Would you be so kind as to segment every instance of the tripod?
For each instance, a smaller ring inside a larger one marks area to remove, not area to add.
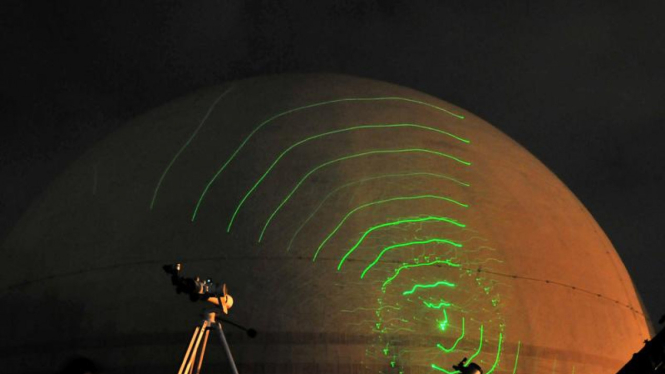
[[[176,287],[176,293],[184,293],[188,295],[191,301],[206,301],[216,305],[213,309],[204,309],[202,324],[196,327],[180,367],[178,374],[199,374],[201,369],[210,331],[214,329],[223,345],[233,373],[238,374],[234,360],[223,331],[222,324],[216,319],[219,312],[226,314],[233,305],[234,301],[232,296],[228,294],[226,284],[219,286],[210,279],[202,280],[198,277],[188,278],[180,276],[182,264],[163,265],[164,272],[171,275],[172,284]],[[243,330],[251,337],[256,336],[256,330],[245,328],[230,321],[225,321]]]
[[[206,309],[203,314],[204,318],[200,326],[196,327],[181,365],[178,374],[199,374],[201,369],[209,335],[210,330],[214,330],[219,337],[223,345],[232,370],[232,374],[238,374],[238,372],[233,357],[227,342],[220,322],[216,320],[217,313],[217,309]]]

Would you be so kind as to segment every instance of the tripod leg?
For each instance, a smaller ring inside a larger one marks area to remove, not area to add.
[[[217,322],[216,325],[216,330],[224,346],[225,351],[230,363],[232,369],[232,373],[234,374],[238,374],[237,368],[234,361],[233,357],[227,342],[223,331],[221,323]]]
[[[205,332],[205,336],[203,339],[203,345],[200,351],[199,352],[199,356],[197,360],[197,362],[195,374],[199,374],[201,369],[204,356],[207,345],[210,330],[208,327]]]
[[[200,327],[196,327],[184,357],[182,363],[178,372],[178,374],[184,374],[183,370],[187,362],[191,352],[194,342],[195,342],[200,330]]]
[[[206,331],[208,326],[208,322],[206,321],[205,320],[200,330],[197,338],[191,356],[190,354],[189,362],[186,367],[184,373],[191,374],[193,369],[195,359],[197,355],[198,349],[201,339]]]

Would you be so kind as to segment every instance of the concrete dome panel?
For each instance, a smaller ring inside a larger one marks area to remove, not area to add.
[[[241,372],[345,373],[362,372],[428,373],[446,370],[466,356],[479,363],[487,373],[609,372],[618,370],[649,336],[645,318],[629,276],[614,248],[585,208],[549,170],[523,148],[483,120],[454,105],[413,90],[386,83],[339,75],[287,75],[249,79],[202,90],[140,116],[90,150],[58,178],[26,213],[2,247],[5,263],[2,304],[10,315],[3,320],[2,359],[11,372],[47,372],[75,351],[101,361],[109,373],[176,371],[201,307],[175,294],[161,264],[184,261],[186,274],[208,276],[227,284],[236,301],[228,318],[260,331],[255,340],[228,326],[226,331]],[[211,343],[204,367],[224,368],[226,363],[220,347]]]

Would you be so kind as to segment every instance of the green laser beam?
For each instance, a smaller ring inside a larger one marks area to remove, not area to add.
[[[487,373],[488,374],[490,374],[494,371],[498,364],[500,360],[501,349],[502,341],[502,334],[503,333],[499,332],[499,339],[496,357],[493,365]]]
[[[466,225],[458,222],[453,219],[445,217],[431,216],[426,217],[404,219],[385,223],[373,226],[364,232],[360,238],[349,250],[343,257],[338,265],[337,270],[339,271],[346,260],[358,247],[363,242],[366,237],[374,231],[387,227],[409,223],[424,222],[433,221],[444,222],[449,223],[456,226],[464,228]]]
[[[366,98],[346,98],[324,101],[298,107],[276,114],[262,122],[248,135],[244,139],[231,155],[218,170],[206,185],[197,202],[191,218],[192,223],[195,220],[201,205],[206,195],[211,187],[219,176],[253,136],[257,132],[266,125],[281,117],[300,111],[327,105],[344,102],[361,102],[384,101],[402,101],[425,106],[438,110],[460,119],[464,119],[464,117],[451,112],[445,109],[432,104],[413,99],[398,97],[368,97]]]
[[[345,184],[336,188],[325,196],[325,197],[308,217],[295,232],[291,239],[287,248],[287,252],[289,252],[295,239],[300,232],[316,214],[329,198],[338,192],[350,186],[373,180],[388,178],[419,176],[432,176],[432,177],[450,180],[465,187],[469,187],[469,184],[458,180],[446,175],[426,172],[410,172],[412,173],[391,174],[387,174],[365,178]]]
[[[388,198],[360,205],[349,212],[343,218],[322,242],[318,247],[314,257],[315,260],[318,254],[323,247],[337,232],[350,216],[359,211],[368,207],[396,201],[420,200],[423,199],[435,199],[450,202],[465,208],[469,206],[447,197],[431,195],[418,195],[416,196],[408,196]]]
[[[440,304],[436,304],[428,302],[424,300],[423,299],[423,304],[427,306],[428,308],[433,309],[441,309],[446,307],[450,307],[452,304],[443,300],[438,303]]]
[[[464,337],[465,333],[465,320],[463,316],[462,321],[462,330],[461,334],[454,343],[452,347],[451,348],[447,348],[440,344],[437,344],[437,347],[443,351],[447,353],[450,353],[454,351],[457,346]]]
[[[453,371],[449,371],[440,367],[435,364],[431,364],[431,367],[436,370],[439,371],[443,372],[446,374],[459,374],[462,373],[458,370]]]
[[[172,159],[168,164],[162,173],[155,188],[150,205],[150,210],[152,210],[154,206],[158,193],[162,183],[170,169],[180,155],[189,145],[196,136],[199,131],[207,120],[218,103],[223,97],[233,89],[233,85],[219,95],[210,106],[198,126],[190,136],[187,140],[177,152]]]
[[[263,174],[243,197],[236,207],[226,230],[229,231],[239,211],[245,202],[286,154],[295,148],[307,142],[328,136],[340,133],[359,130],[371,129],[394,128],[417,128],[446,135],[461,141],[468,143],[468,140],[459,137],[448,132],[431,127],[417,124],[405,123],[400,123],[396,124],[385,124],[363,125],[355,126],[326,132],[316,135],[308,137],[297,142],[290,146],[277,157]]]
[[[372,263],[370,263],[362,273],[360,278],[363,279],[365,275],[373,266],[377,264],[382,256],[387,252],[393,249],[407,247],[415,245],[423,245],[433,243],[438,243],[447,244],[451,245],[455,247],[461,247],[463,245],[447,239],[434,238],[430,239],[421,241],[415,241],[397,244],[386,247],[383,249]]]
[[[415,148],[408,148],[404,149],[378,150],[358,153],[345,156],[325,162],[311,170],[302,178],[273,212],[264,225],[259,238],[260,243],[266,230],[272,220],[275,216],[288,201],[297,190],[305,181],[308,177],[317,171],[325,167],[335,163],[347,160],[371,155],[386,154],[415,153],[419,153],[432,154],[439,157],[454,159],[455,161],[468,166],[470,163],[450,155],[443,153],[427,149]],[[230,228],[231,227],[227,227],[227,233]]]
[[[521,341],[518,341],[518,343],[516,353],[514,366],[512,374],[515,374],[517,369],[518,363],[519,354],[521,345]],[[573,367],[573,374],[574,374],[574,365]]]
[[[482,348],[483,338],[483,325],[481,325],[480,328],[480,334],[479,345],[477,350],[467,361],[464,365],[466,368],[472,361],[472,360],[480,354]]]
[[[384,309],[401,310],[401,308],[400,306],[386,305],[384,306],[382,306],[376,309],[378,313],[379,312],[380,312],[384,310]]]
[[[414,264],[406,264],[401,266],[395,270],[395,274],[390,277],[383,283],[382,287],[382,291],[385,292],[386,286],[390,283],[399,275],[402,270],[418,267],[426,266],[430,266],[440,264],[445,264],[452,267],[460,267],[460,264],[453,263],[448,260],[436,260],[430,262]]]
[[[440,281],[430,284],[418,284],[414,285],[412,289],[403,292],[402,295],[411,295],[417,290],[422,288],[423,289],[436,288],[434,287],[444,286],[448,287],[453,288],[456,286],[455,284],[447,281]]]
[[[439,326],[442,331],[446,331],[445,330],[447,326],[449,321],[448,320],[448,316],[445,308],[443,308],[444,320],[444,321],[439,323]]]

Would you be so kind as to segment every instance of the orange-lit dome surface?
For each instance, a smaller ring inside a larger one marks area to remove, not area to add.
[[[584,207],[550,171],[515,142],[473,114],[424,93],[382,82],[337,75],[288,75],[245,80],[197,92],[143,115],[97,145],[67,170],[27,212],[3,245],[1,360],[4,372],[50,372],[74,352],[95,359],[110,373],[176,372],[202,307],[175,293],[160,265],[177,261],[185,262],[185,274],[206,276],[227,283],[235,301],[228,318],[259,330],[254,340],[227,325],[227,336],[241,373],[432,373],[448,371],[465,356],[482,366],[486,373],[610,373],[619,369],[648,337],[647,324],[628,273],[610,242]],[[226,360],[218,343],[211,340],[203,370],[226,369]]]

